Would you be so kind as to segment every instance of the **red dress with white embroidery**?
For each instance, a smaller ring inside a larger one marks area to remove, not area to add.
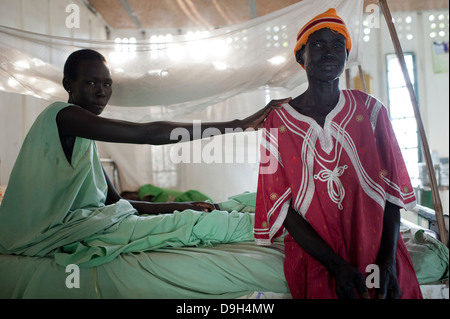
[[[271,112],[266,120],[261,147],[261,159],[257,195],[254,232],[256,244],[269,245],[284,232],[283,224],[290,204],[303,216],[327,244],[339,255],[366,275],[366,266],[376,263],[381,240],[385,202],[389,201],[397,206],[409,209],[415,206],[416,200],[408,173],[385,107],[381,102],[371,96],[357,90],[343,90],[340,95],[339,102],[326,118],[323,128],[312,119],[301,114],[288,104]],[[287,282],[294,298],[337,298],[334,279],[325,267],[307,253],[287,234],[285,238],[285,260],[284,269]],[[397,250],[397,274],[403,298],[422,298],[413,266],[404,242],[399,235]],[[376,291],[371,291],[372,298]]]

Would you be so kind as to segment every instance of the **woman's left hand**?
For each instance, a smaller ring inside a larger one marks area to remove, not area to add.
[[[377,292],[377,299],[400,299],[402,294],[398,281],[396,270],[396,266],[395,262],[384,263],[384,264],[380,265],[380,286]]]
[[[207,202],[187,202],[189,203],[185,203],[187,207],[184,209],[190,209],[199,211],[210,212],[216,209],[215,205]]]

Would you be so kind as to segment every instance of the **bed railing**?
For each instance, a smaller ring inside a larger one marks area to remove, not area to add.
[[[440,240],[441,238],[441,229],[439,228],[438,221],[435,211],[432,209],[421,205],[417,205],[412,209],[408,210],[408,212],[412,212],[414,214],[419,218],[422,218],[428,221],[428,227],[426,227],[436,233],[439,237]],[[445,228],[447,238],[448,238],[449,230],[449,215],[443,215],[444,218]]]
[[[114,160],[110,158],[101,158],[100,160],[107,174],[117,191],[120,192],[122,189],[118,170],[117,166]]]

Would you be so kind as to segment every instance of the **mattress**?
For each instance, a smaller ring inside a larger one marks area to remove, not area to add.
[[[284,250],[282,241],[276,241],[272,246],[264,247],[258,246],[251,242],[245,242],[230,244],[221,244],[210,247],[188,247],[164,248],[147,252],[122,254],[112,261],[97,267],[89,268],[73,268],[60,266],[50,257],[31,257],[8,255],[0,255],[0,298],[108,298],[195,299],[211,299],[250,298],[272,296],[278,298],[291,298],[283,271]]]

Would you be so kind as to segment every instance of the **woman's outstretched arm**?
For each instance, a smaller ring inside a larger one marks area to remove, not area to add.
[[[74,106],[67,107],[60,111],[57,116],[57,120],[59,131],[62,136],[77,136],[98,141],[122,143],[143,144],[160,145],[178,143],[176,142],[198,139],[231,132],[238,128],[245,130],[250,128],[255,129],[263,127],[265,118],[272,109],[278,107],[283,103],[291,99],[284,99],[282,100],[273,100],[267,106],[250,116],[242,120],[237,120],[222,122],[210,122],[200,123],[199,127],[194,123],[161,121],[145,123],[137,123],[100,117],[80,107]]]

